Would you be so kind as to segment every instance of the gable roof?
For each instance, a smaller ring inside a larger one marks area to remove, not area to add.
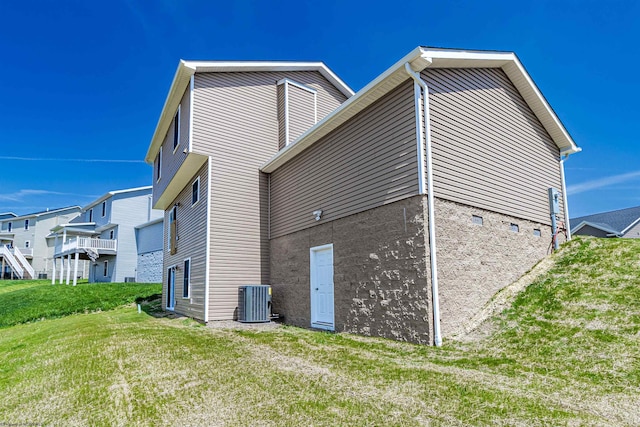
[[[151,141],[145,160],[148,164],[152,164],[158,152],[185,90],[192,76],[198,72],[248,72],[271,71],[317,71],[322,75],[348,98],[354,95],[353,90],[345,83],[322,62],[297,62],[275,61],[190,61],[180,60]]]
[[[594,227],[613,234],[622,235],[633,226],[640,221],[640,206],[594,214],[570,219],[571,228],[573,232],[576,232],[586,225]]]
[[[346,101],[339,107],[301,135],[298,139],[281,150],[262,166],[261,170],[268,173],[272,172],[302,151],[339,126],[405,81],[410,78],[405,69],[405,64],[409,64],[414,71],[419,72],[427,68],[502,68],[547,131],[562,154],[573,154],[581,150],[575,143],[553,110],[513,52],[484,51],[434,48],[421,46],[416,48]]]
[[[110,191],[105,194],[99,198],[82,208],[83,211],[86,211],[91,208],[97,205],[111,197],[115,195],[133,192],[139,191],[146,190],[151,194],[152,186],[142,186],[144,187],[139,187],[127,189]]]
[[[62,212],[67,211],[75,210],[79,211],[81,210],[80,206],[70,206],[66,207],[53,209],[49,209],[28,214],[17,216],[6,218],[4,219],[17,220],[26,219],[30,218],[37,217],[54,214],[58,214]]]

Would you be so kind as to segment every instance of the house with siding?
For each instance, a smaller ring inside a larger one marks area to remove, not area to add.
[[[633,238],[640,238],[640,206],[605,212],[578,217],[571,219],[571,229],[573,234],[580,235],[587,235],[606,238],[614,237]]]
[[[162,212],[152,209],[151,195],[152,187],[148,186],[109,192],[84,207],[77,218],[72,221],[52,227],[49,237],[54,248],[53,272],[52,283],[56,282],[69,284],[72,279],[75,286],[79,269],[87,268],[89,282],[116,282],[135,281],[138,267],[138,247],[139,241],[136,237],[136,227],[162,217]],[[154,238],[146,234],[146,238]],[[139,243],[144,246],[146,241]]]
[[[514,53],[416,48],[356,94],[322,63],[180,61],[145,159],[153,168],[153,207],[164,210],[163,306],[205,322],[235,318],[239,285],[270,284],[273,290],[273,309],[292,325],[350,332],[439,345],[443,336],[454,335],[497,291],[518,278],[548,253],[554,220],[567,220],[563,161],[578,148]],[[549,188],[560,190],[557,212],[550,212]]]
[[[81,209],[78,205],[48,210],[19,216],[12,213],[6,214],[0,214],[0,256],[3,267],[2,271],[8,276],[12,270],[15,278],[45,278],[50,277],[53,268],[52,263],[54,249],[47,237],[51,228],[59,224],[68,222],[79,216]]]

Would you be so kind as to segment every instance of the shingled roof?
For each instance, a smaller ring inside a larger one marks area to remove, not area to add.
[[[640,206],[634,207],[584,216],[571,219],[570,222],[572,231],[576,232],[585,225],[589,225],[600,229],[611,234],[623,235],[629,228],[640,220]]]

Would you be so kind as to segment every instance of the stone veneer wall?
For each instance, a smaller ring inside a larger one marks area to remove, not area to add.
[[[549,253],[552,234],[550,226],[513,217],[436,198],[435,205],[437,254],[442,336],[446,337],[461,331],[461,327],[489,301],[496,292],[515,281]],[[472,220],[473,214],[482,217],[482,225],[475,224]],[[511,231],[511,224],[517,224],[519,232]],[[534,228],[540,230],[541,237],[534,236]]]
[[[432,343],[431,285],[427,223],[427,197],[416,196],[407,199],[283,236],[271,240],[271,280],[274,312],[283,315],[286,323],[306,327],[310,326],[310,283],[309,248],[333,242],[334,259],[335,330],[426,344]],[[548,253],[551,237],[550,227],[540,224],[436,198],[435,204],[441,327],[443,337],[451,336],[501,289],[519,278]],[[483,225],[473,224],[472,215],[482,216]],[[518,224],[519,232],[511,231],[511,224]],[[533,235],[534,229],[540,229],[541,237]]]
[[[137,268],[136,281],[142,283],[162,283],[163,279],[163,250],[151,252],[137,255]]]
[[[429,291],[426,278],[425,239],[421,197],[414,197],[313,227],[271,240],[271,283],[273,291],[273,311],[284,316],[287,323],[304,327],[310,327],[310,248],[333,242],[334,264],[335,330],[416,342],[427,344],[431,342],[430,320],[431,316]]]

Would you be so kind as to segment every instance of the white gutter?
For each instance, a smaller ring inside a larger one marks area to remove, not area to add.
[[[569,219],[568,199],[567,194],[565,179],[564,164],[565,161],[568,157],[568,155],[562,155],[561,153],[560,160],[560,171],[561,177],[562,193],[564,208],[564,216],[565,228],[567,235],[567,240],[570,241],[571,239],[571,229]]]
[[[421,125],[418,130],[418,170],[421,175],[419,179],[420,193],[424,195],[424,162],[426,156],[426,177],[428,209],[428,218],[429,240],[431,273],[432,291],[433,317],[434,341],[435,346],[442,346],[442,340],[440,326],[440,322],[436,249],[433,178],[432,169],[432,150],[429,105],[429,90],[427,84],[421,78],[419,74],[412,69],[408,61],[405,65],[405,69],[417,85],[422,88],[423,102],[424,122],[420,124],[420,112],[419,108],[416,109],[417,121],[416,123]],[[423,150],[422,139],[422,135],[425,135],[426,145],[426,151]],[[431,58],[424,58],[430,66],[431,62]],[[419,96],[418,90],[415,96]],[[419,105],[418,101],[415,105]]]
[[[565,174],[564,167],[564,163],[571,153],[583,151],[580,147],[577,147],[577,151],[572,151],[568,150],[560,152],[560,167],[562,192],[564,208],[564,217],[565,227],[567,235],[567,241],[571,240],[571,230],[569,218],[568,197],[566,187]]]

